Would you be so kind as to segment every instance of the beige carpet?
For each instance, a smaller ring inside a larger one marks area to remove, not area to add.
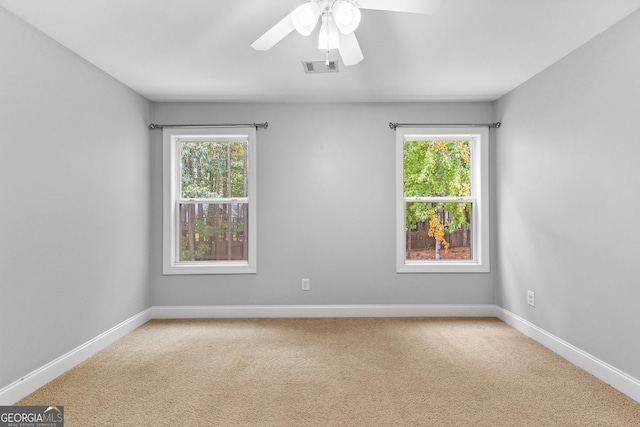
[[[640,426],[640,404],[559,357],[497,319],[385,318],[344,319],[153,320],[19,402],[23,405],[65,405],[65,427],[84,426],[629,426]]]

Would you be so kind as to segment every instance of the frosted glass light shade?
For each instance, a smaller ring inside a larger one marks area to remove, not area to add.
[[[339,49],[339,38],[338,29],[334,20],[329,17],[326,14],[322,16],[322,25],[319,33],[318,48],[322,50]]]
[[[344,34],[352,34],[358,26],[361,20],[361,11],[352,4],[347,1],[341,0],[336,0],[332,7],[332,14],[338,29]]]
[[[308,36],[316,26],[321,12],[319,4],[315,2],[310,2],[302,4],[291,13],[291,17],[294,27],[298,33],[304,36]]]

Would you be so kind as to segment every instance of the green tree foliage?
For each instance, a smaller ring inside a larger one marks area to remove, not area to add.
[[[469,141],[405,141],[404,146],[404,197],[469,197],[471,193],[471,145]],[[459,228],[469,229],[471,209],[470,203],[456,202],[441,203],[423,202],[408,202],[406,208],[406,230],[412,230],[417,228],[419,224],[429,224],[429,235],[448,246],[443,237],[445,227],[451,230]]]
[[[182,142],[181,147],[181,193],[183,198],[209,198],[232,197],[246,197],[245,156],[245,144],[241,142],[232,143],[220,142]]]

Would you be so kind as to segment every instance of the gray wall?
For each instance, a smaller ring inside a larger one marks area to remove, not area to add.
[[[150,306],[148,267],[149,239],[149,132],[145,127],[149,119],[149,102],[12,15],[0,7],[0,198],[2,205],[0,212],[0,388],[93,338]]]
[[[636,378],[640,378],[640,246],[640,228],[637,223],[640,210],[640,168],[638,164],[640,153],[640,11],[631,16],[501,99],[497,104],[498,118],[504,122],[497,135],[497,205],[499,277],[497,304]],[[526,306],[526,290],[536,292],[536,308]]]
[[[3,205],[0,215],[0,389],[151,305],[262,304],[490,304],[494,302],[633,376],[640,379],[640,309],[637,214],[640,210],[638,155],[640,144],[635,125],[640,117],[640,11],[495,103],[373,104],[152,104],[0,8],[0,145],[0,195]],[[161,132],[148,133],[147,122],[270,122],[270,129],[258,131],[259,262],[257,275],[223,276],[161,276]],[[394,138],[387,122],[490,122],[503,120],[492,150],[494,247],[491,274],[395,274],[394,258]],[[536,291],[536,308],[526,306],[526,289]],[[300,292],[300,278],[311,278],[311,292]]]
[[[247,123],[269,121],[269,129],[258,131],[258,273],[254,275],[220,276],[161,276],[161,174],[161,131],[156,131],[153,139],[152,202],[152,252],[151,267],[155,305],[336,304],[494,304],[494,277],[493,273],[475,274],[395,274],[395,188],[394,155],[395,133],[388,128],[388,122],[492,122],[494,115],[493,103],[380,104],[254,104],[159,103],[152,106],[153,121],[157,123]],[[302,277],[310,278],[312,291],[304,292],[300,289]]]

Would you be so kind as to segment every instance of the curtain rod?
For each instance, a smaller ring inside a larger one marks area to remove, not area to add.
[[[486,124],[424,124],[396,123],[390,122],[389,126],[391,130],[396,130],[397,127],[481,127],[498,128],[501,126],[501,122],[498,122]]]
[[[187,124],[150,124],[148,127],[150,130],[168,128],[173,128],[177,127],[180,128],[235,128],[235,127],[239,128],[254,127],[257,131],[258,128],[267,129],[268,127],[268,121],[263,123],[237,124],[205,124],[201,125]]]

